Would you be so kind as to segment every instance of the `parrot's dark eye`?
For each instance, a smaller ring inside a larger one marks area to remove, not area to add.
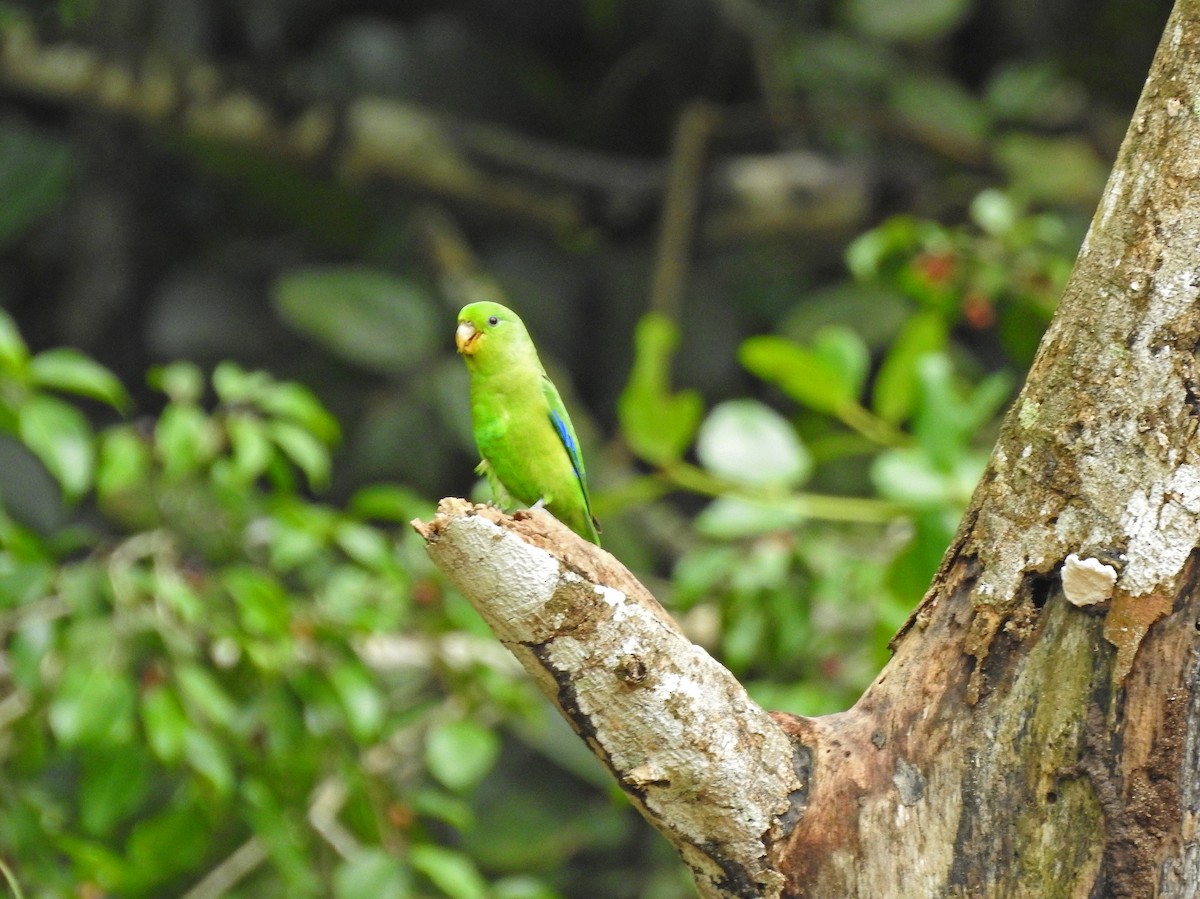
[[[488,318],[488,324],[492,326],[496,326],[499,322],[499,317],[493,315]]]

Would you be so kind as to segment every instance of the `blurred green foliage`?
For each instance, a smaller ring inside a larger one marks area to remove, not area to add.
[[[467,605],[429,564],[407,521],[431,516],[437,496],[477,492],[464,371],[451,342],[463,273],[428,249],[426,192],[340,181],[269,152],[172,131],[131,127],[91,107],[1,88],[8,102],[0,126],[0,426],[0,854],[30,897],[450,897],[454,899],[674,899],[694,894],[684,872]],[[221,63],[285,105],[380,96],[486,126],[512,168],[529,156],[547,194],[581,175],[585,226],[570,235],[441,196],[479,255],[464,267],[521,311],[566,398],[585,448],[605,543],[766,706],[811,715],[848,707],[887,660],[887,643],[922,595],[978,479],[1000,420],[1050,318],[1170,4],[1118,0],[1005,5],[965,0],[632,3],[616,0],[379,4],[127,2],[3,0],[0,17],[138,66],[148,57]],[[678,315],[649,311],[662,184],[644,189],[645,160],[666,158],[679,114],[699,98],[723,111],[708,153],[715,171],[732,158],[749,188],[726,218],[729,184],[706,184]],[[817,153],[833,173],[788,182],[793,149]]]

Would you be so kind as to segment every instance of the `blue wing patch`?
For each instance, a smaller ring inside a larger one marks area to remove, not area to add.
[[[563,444],[567,451],[577,478],[582,485],[586,483],[580,452],[573,438],[569,427],[562,417],[555,411],[550,409],[550,418]]]

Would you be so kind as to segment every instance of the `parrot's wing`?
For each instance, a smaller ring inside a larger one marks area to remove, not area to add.
[[[588,516],[592,518],[584,465],[577,438],[564,405],[556,388],[549,378],[543,375],[542,382],[542,392],[548,407],[551,421],[570,459],[574,471],[581,488]]]

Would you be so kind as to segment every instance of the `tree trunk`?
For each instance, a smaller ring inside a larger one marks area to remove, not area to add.
[[[582,544],[542,512],[511,518],[450,501],[423,531],[434,559],[485,614],[647,815],[681,850],[705,896],[836,897],[1192,897],[1200,895],[1200,562],[1200,443],[1196,438],[1200,398],[1200,0],[1179,0],[1169,21],[1127,137],[1059,308],[956,538],[929,593],[894,643],[895,657],[850,711],[818,718],[765,717],[719,666],[685,641],[645,591],[603,551]]]

